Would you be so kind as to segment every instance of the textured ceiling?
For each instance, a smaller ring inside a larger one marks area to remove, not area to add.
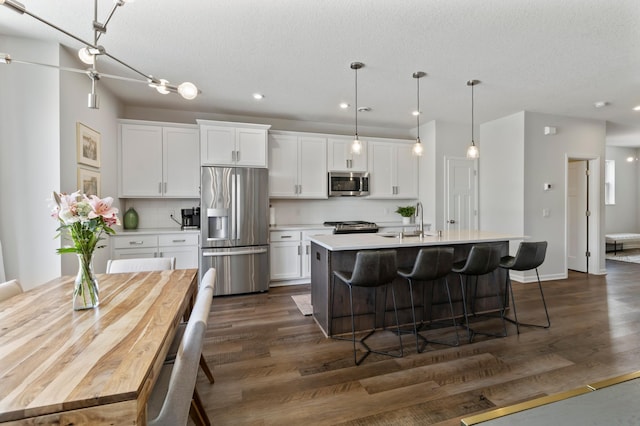
[[[470,90],[465,81],[474,78],[483,82],[475,88],[476,123],[482,123],[523,110],[603,120],[609,121],[609,133],[621,141],[635,140],[635,130],[640,124],[640,113],[631,109],[640,103],[640,3],[636,0],[315,0],[137,0],[117,10],[100,42],[110,53],[142,71],[177,84],[185,80],[194,82],[203,92],[195,101],[187,101],[175,95],[163,96],[141,84],[102,79],[128,105],[345,124],[353,123],[353,108],[342,110],[337,106],[342,100],[354,105],[354,72],[348,66],[354,60],[366,64],[359,72],[359,106],[369,106],[373,111],[359,114],[359,124],[409,130],[415,127],[416,85],[411,73],[421,70],[429,74],[421,80],[421,122],[436,120],[470,123]],[[93,1],[86,0],[24,0],[27,10],[83,38],[92,40]],[[0,6],[0,33],[55,40],[77,50],[81,44],[30,17]],[[135,76],[106,58],[98,66],[99,71]],[[112,2],[100,1],[98,19],[104,21]],[[252,100],[254,91],[265,94],[263,101]],[[596,101],[608,101],[608,106],[598,109],[593,106]],[[15,58],[35,61],[39,58]]]

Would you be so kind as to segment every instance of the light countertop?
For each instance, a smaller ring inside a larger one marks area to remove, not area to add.
[[[182,230],[178,227],[174,228],[143,228],[132,230],[126,229],[121,229],[116,231],[115,237],[120,236],[143,235],[149,235],[183,233],[192,233],[199,234],[201,229],[194,229]]]
[[[377,233],[343,234],[318,235],[310,237],[311,241],[331,251],[338,251],[368,249],[377,249],[407,247],[444,245],[478,243],[517,240],[525,240],[527,236],[493,232],[463,230],[463,231],[442,231],[442,237],[438,237],[436,232],[427,232],[424,237],[409,237],[399,238],[397,233]]]

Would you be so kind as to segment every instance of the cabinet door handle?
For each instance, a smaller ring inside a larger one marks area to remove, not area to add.
[[[167,182],[164,182],[163,185],[164,189],[163,192],[166,193],[167,191]]]
[[[298,194],[302,194],[302,185],[298,185],[299,189],[299,190]]]
[[[236,151],[234,150],[233,149],[231,153],[232,161],[233,162],[237,161],[236,160],[235,155]]]
[[[132,245],[142,245],[143,243],[143,241],[130,241],[129,244]]]
[[[236,153],[236,157],[235,161],[237,162],[240,161],[240,151],[235,151]]]
[[[306,255],[309,255],[310,247],[311,246],[306,246]]]
[[[181,243],[186,242],[186,239],[182,239],[176,240],[175,239],[171,241],[174,243]]]
[[[158,191],[161,195],[162,192],[162,182],[159,182],[159,186]]]
[[[301,248],[302,247],[298,246],[298,254],[300,257],[301,253]]]
[[[280,237],[281,239],[292,238],[292,236],[290,235],[285,235]]]

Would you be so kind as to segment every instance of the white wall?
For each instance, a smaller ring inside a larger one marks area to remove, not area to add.
[[[0,67],[0,92],[3,98],[0,107],[0,230],[7,278],[18,278],[26,290],[63,274],[74,274],[78,263],[72,255],[57,255],[56,250],[62,242],[54,238],[58,223],[50,217],[50,201],[53,190],[71,192],[77,188],[76,143],[76,122],[80,121],[102,133],[102,195],[116,194],[116,129],[115,120],[119,113],[119,105],[108,91],[102,89],[101,110],[87,109],[88,78],[82,74],[69,73],[50,68],[15,63]],[[57,44],[0,36],[0,51],[7,52],[17,59],[63,66],[80,67],[72,54],[65,51]],[[97,253],[96,272],[103,272],[108,254],[107,250]]]
[[[436,152],[436,122],[432,121],[420,126],[421,143],[423,144],[423,154],[419,159],[419,199],[423,205],[425,218],[430,218],[429,222],[433,225],[432,230],[435,230],[435,219],[437,215],[437,209],[438,205],[436,195],[437,186],[439,181],[437,173],[437,164],[438,164]]]
[[[101,134],[101,165],[99,169],[83,165],[79,166],[101,171],[101,197],[110,196],[114,198],[114,205],[121,208],[117,194],[117,120],[121,113],[121,103],[98,81],[97,92],[99,96],[99,109],[91,109],[87,107],[87,96],[91,89],[91,81],[86,75],[70,72],[61,72],[60,77],[60,115],[59,119],[61,136],[60,141],[60,190],[66,192],[72,192],[78,189],[77,175],[76,132],[76,123],[80,122]],[[94,270],[98,273],[103,273],[106,269],[106,263],[110,256],[109,239],[105,239],[100,245],[106,245],[104,249],[97,250],[94,259]],[[76,60],[76,53],[60,48],[61,66],[84,69],[85,65]],[[62,255],[62,275],[76,274],[78,267],[75,255]],[[121,211],[119,216],[121,220],[124,213]],[[128,84],[123,81],[117,84]]]
[[[521,235],[525,233],[524,201],[525,157],[524,111],[483,124],[480,127],[483,143],[480,151],[479,166],[479,228],[484,231],[495,231]]]
[[[548,279],[566,277],[566,177],[567,158],[604,159],[605,145],[605,121],[588,120],[537,113],[523,112],[481,125],[480,129],[483,142],[480,152],[480,223],[483,230],[502,230],[529,236],[531,241],[547,240],[549,244],[545,261],[539,272]],[[597,240],[604,249],[604,202],[594,198],[592,232],[597,233]],[[598,267],[590,273],[604,272],[604,250],[597,249],[591,252]],[[596,184],[592,191],[598,195],[603,191],[602,165],[598,170],[593,170],[593,178]],[[544,135],[544,126],[556,127],[557,135]],[[543,191],[543,183],[552,183],[552,191]],[[549,217],[543,217],[542,208],[549,210]]]
[[[564,240],[566,233],[566,192],[567,158],[586,159],[601,159],[599,169],[591,169],[593,185],[590,190],[603,194],[604,187],[603,172],[604,167],[606,126],[604,121],[590,120],[536,113],[525,112],[525,233],[536,239],[550,241],[543,272],[556,274],[562,272],[566,256]],[[591,242],[599,241],[601,250],[591,250],[593,258],[599,265],[599,269],[590,268],[590,273],[600,273],[604,271],[604,198],[596,199],[591,192],[590,199],[591,210],[590,231],[598,234],[597,238],[590,237]],[[544,135],[544,126],[556,127],[557,131],[556,135]],[[543,191],[543,185],[546,181],[554,186],[550,191]],[[543,217],[541,208],[548,208],[550,212],[549,217]]]
[[[638,213],[638,206],[640,186],[638,181],[639,163],[635,159],[638,155],[638,149],[625,147],[606,147],[606,160],[611,160],[615,161],[615,205],[605,205],[605,233],[640,232]],[[628,156],[634,158],[632,162],[627,161]]]
[[[14,63],[0,66],[0,91],[2,98],[0,105],[0,215],[0,238],[2,242],[7,279],[18,278],[26,290],[60,275],[60,262],[55,253],[59,241],[53,239],[58,224],[50,217],[48,201],[51,197],[51,188],[58,186],[60,179],[60,164],[59,79],[57,70]],[[58,51],[55,44],[0,36],[0,51],[10,53],[15,59],[58,64]]]

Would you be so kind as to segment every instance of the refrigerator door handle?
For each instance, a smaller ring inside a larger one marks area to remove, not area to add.
[[[241,193],[244,191],[242,179],[240,173],[235,173],[235,184],[236,188],[234,193],[236,198],[235,201],[235,205],[236,211],[234,217],[235,221],[234,227],[235,231],[234,235],[234,239],[238,240],[242,234],[243,230],[241,226],[242,222],[241,218],[243,217],[243,203],[239,202],[242,198],[243,194]]]
[[[230,256],[247,255],[260,254],[268,252],[267,251],[266,247],[261,249],[243,250],[235,251],[213,252],[203,252],[202,255],[204,257],[217,257]]]

